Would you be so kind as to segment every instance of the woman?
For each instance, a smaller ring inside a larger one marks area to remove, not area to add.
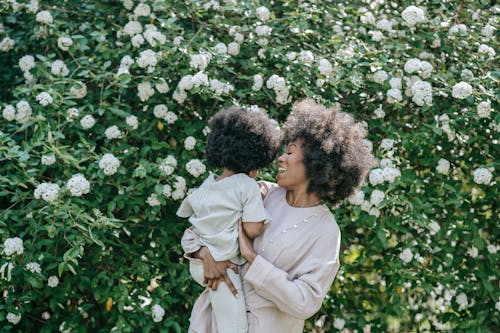
[[[332,108],[328,109],[310,100],[304,100],[294,105],[284,125],[284,143],[287,149],[278,159],[278,169],[277,184],[265,182],[261,184],[264,205],[272,217],[272,222],[266,225],[262,234],[254,239],[253,245],[240,227],[240,252],[247,261],[241,272],[250,333],[277,332],[303,332],[304,321],[318,311],[334,279],[339,267],[340,232],[334,217],[323,202],[328,202],[334,207],[354,192],[361,184],[374,162],[369,142],[363,139],[366,134],[360,124],[355,122],[351,116]],[[215,262],[206,248],[189,229],[183,237],[183,247],[189,260],[202,260],[208,288],[217,289],[219,283],[224,282],[235,292],[226,274],[226,269],[236,269],[230,262]],[[190,331],[198,333],[217,332],[206,291],[197,300],[192,311]]]

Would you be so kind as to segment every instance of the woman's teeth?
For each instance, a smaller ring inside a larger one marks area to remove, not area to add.
[[[278,172],[281,173],[282,173],[286,172],[286,168],[278,168]]]

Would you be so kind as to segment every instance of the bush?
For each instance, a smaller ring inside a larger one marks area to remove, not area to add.
[[[444,2],[440,1],[396,2],[277,1],[266,8],[254,1],[54,1],[3,1],[0,5],[0,105],[3,118],[0,124],[0,282],[4,301],[0,305],[0,321],[4,331],[177,331],[186,331],[191,306],[201,290],[190,278],[179,240],[188,223],[174,216],[180,200],[208,174],[197,161],[195,169],[185,167],[191,160],[203,160],[208,118],[223,107],[235,104],[263,108],[280,123],[286,118],[292,102],[307,96],[328,104],[337,103],[366,124],[380,166],[372,170],[365,187],[334,211],[343,234],[340,272],[321,310],[305,324],[308,331],[364,330],[383,331],[451,330],[456,331],[494,331],[499,325],[498,230],[498,133],[500,129],[498,110],[498,16],[500,8],[485,1]],[[263,171],[261,178],[273,180],[274,168]]]

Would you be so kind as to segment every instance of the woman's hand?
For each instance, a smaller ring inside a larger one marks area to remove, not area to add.
[[[237,275],[238,271],[238,266],[230,261],[224,261],[218,262],[214,260],[210,252],[206,247],[202,247],[194,256],[202,260],[205,279],[204,281],[209,288],[215,291],[217,290],[220,283],[222,282],[226,283],[226,284],[235,297],[238,298],[238,292],[229,278],[227,274],[226,269],[231,268]]]
[[[240,252],[243,257],[251,264],[257,255],[253,247],[252,243],[250,239],[246,234],[243,228],[241,220],[238,225],[239,229],[239,238],[238,236],[239,242]]]

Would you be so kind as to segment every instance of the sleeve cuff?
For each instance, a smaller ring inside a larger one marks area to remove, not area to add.
[[[243,278],[253,286],[256,290],[260,289],[269,273],[271,272],[274,267],[272,264],[267,261],[261,256],[257,255],[252,263],[249,267],[244,277]]]

